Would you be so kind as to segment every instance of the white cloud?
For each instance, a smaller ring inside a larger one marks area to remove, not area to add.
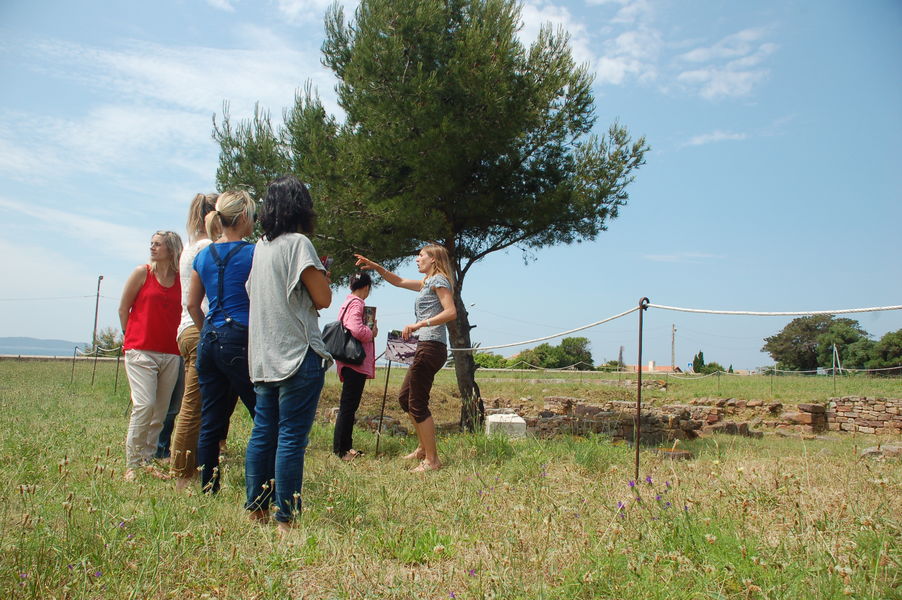
[[[566,7],[544,0],[526,2],[522,7],[521,14],[522,27],[519,33],[520,40],[527,47],[536,40],[542,27],[550,25],[555,31],[559,28],[563,28],[570,36],[570,45],[573,57],[577,64],[588,64],[591,71],[596,68],[598,60],[597,56],[593,51],[590,37],[586,25],[576,19]]]
[[[112,90],[125,97],[141,100],[152,100],[210,114],[220,110],[224,99],[231,101],[233,109],[239,114],[250,114],[257,100],[265,107],[279,109],[293,100],[295,91],[309,77],[320,90],[328,91],[332,86],[331,76],[320,64],[320,49],[312,45],[306,50],[299,49],[269,32],[258,28],[243,27],[242,37],[253,45],[245,48],[227,49],[204,46],[171,46],[135,41],[120,49],[108,50],[61,42],[46,42],[36,47],[41,55],[54,63],[61,77],[75,78],[92,87]]]
[[[212,7],[226,12],[234,12],[235,9],[230,0],[206,0],[207,4]]]
[[[621,7],[610,21],[612,23],[620,23],[631,24],[644,19],[653,13],[653,8],[651,3],[647,0],[587,0],[587,5],[604,5],[615,4]]]
[[[730,59],[748,55],[754,51],[756,43],[766,34],[766,30],[762,28],[749,28],[733,34],[726,36],[711,46],[696,48],[681,55],[677,58],[691,62],[707,62],[720,59]]]
[[[725,97],[740,97],[748,95],[769,75],[769,69],[762,66],[766,59],[777,50],[777,44],[761,41],[767,34],[767,28],[749,28],[723,38],[710,46],[701,46],[677,56],[678,62],[695,64],[700,66],[683,70],[676,76],[676,80],[706,99],[715,99]]]
[[[148,243],[148,228],[127,226],[79,214],[69,209],[64,211],[46,207],[44,202],[36,201],[22,202],[0,197],[0,210],[8,211],[12,217],[30,216],[33,229],[46,232],[62,233],[84,245],[99,249],[106,255],[119,259],[123,257],[139,257],[147,254]]]
[[[312,21],[323,23],[324,17],[328,8],[333,4],[334,0],[277,0],[277,6],[279,11],[290,23],[297,24],[306,24]],[[339,0],[345,11],[346,18],[353,15],[354,9],[358,3],[354,0]]]
[[[656,30],[649,28],[644,28],[624,32],[613,39],[605,42],[605,49],[598,63],[597,80],[601,83],[620,85],[624,83],[629,76],[635,77],[642,81],[652,81],[657,78],[658,72],[656,65],[661,46],[660,35]]]
[[[181,172],[210,174],[215,168],[214,149],[210,137],[210,116],[184,110],[128,105],[100,105],[77,119],[15,114],[0,115],[0,122],[7,121],[0,131],[0,172],[19,180],[25,180],[37,173],[51,173],[57,177],[66,177],[76,173],[98,174],[114,178],[126,168],[134,169],[133,173],[167,170],[172,174]],[[8,147],[15,150],[7,154],[1,151]],[[148,164],[148,156],[154,156],[152,164]]]
[[[701,97],[711,100],[723,97],[739,97],[748,95],[758,83],[768,75],[768,70],[738,71],[727,68],[708,68],[682,72],[678,75],[677,80],[682,83],[698,88],[698,92]]]
[[[730,132],[728,131],[716,130],[709,133],[697,135],[693,137],[682,145],[683,147],[692,146],[697,146],[724,141],[739,141],[747,139],[748,135],[744,133]]]
[[[282,108],[292,104],[296,91],[308,77],[323,94],[323,102],[333,115],[339,111],[333,92],[335,78],[319,64],[319,48],[300,49],[263,28],[243,26],[239,32],[247,47],[228,49],[199,46],[169,46],[133,41],[117,49],[104,49],[54,40],[40,42],[22,50],[36,70],[62,80],[73,81],[110,100],[92,106],[87,112],[63,118],[19,112],[0,113],[0,173],[19,180],[28,179],[30,173],[50,173],[59,178],[79,174],[99,174],[129,189],[159,185],[159,172],[168,172],[170,182],[179,177],[210,182],[216,167],[216,147],[211,138],[212,116],[222,110],[223,100],[229,101],[233,119],[250,117],[256,102],[272,112],[274,125],[281,121]],[[125,167],[131,167],[131,173],[124,177]],[[144,175],[149,181],[138,181]]]

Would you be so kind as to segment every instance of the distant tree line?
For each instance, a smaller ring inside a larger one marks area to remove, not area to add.
[[[474,359],[478,367],[485,368],[562,368],[571,367],[578,370],[595,370],[593,359],[589,348],[590,344],[589,339],[582,337],[562,338],[560,345],[544,343],[509,358],[504,357],[492,352],[479,352],[475,354]]]
[[[705,363],[704,353],[700,350],[693,358],[692,365],[693,372],[699,374],[711,374],[719,372],[727,372],[731,373],[734,371],[731,364],[728,371],[720,364],[714,361]]]
[[[777,369],[806,371],[833,367],[834,344],[843,369],[883,369],[902,365],[902,329],[887,333],[877,340],[862,328],[858,321],[850,318],[837,318],[833,315],[813,315],[794,319],[778,333],[766,338],[762,351],[767,352],[776,362]]]

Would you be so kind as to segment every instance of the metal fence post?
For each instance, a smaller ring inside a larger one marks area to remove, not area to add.
[[[640,453],[641,419],[642,372],[643,320],[643,315],[645,310],[647,310],[650,301],[647,297],[643,297],[639,302],[638,349],[637,380],[637,393],[636,412],[634,420],[634,435],[635,461],[634,478],[638,483],[639,475]]]

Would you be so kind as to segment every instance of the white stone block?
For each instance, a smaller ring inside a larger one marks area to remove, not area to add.
[[[496,414],[487,416],[485,423],[485,430],[487,435],[500,434],[513,438],[519,438],[526,437],[527,427],[525,420],[517,414]]]

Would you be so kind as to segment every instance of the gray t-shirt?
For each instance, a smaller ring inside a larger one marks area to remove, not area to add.
[[[434,317],[443,311],[443,306],[434,288],[443,287],[453,291],[449,281],[444,275],[438,274],[427,278],[424,282],[415,303],[415,317],[418,322]],[[424,326],[415,333],[420,341],[437,341],[447,345],[446,325]]]
[[[311,240],[299,233],[285,233],[271,241],[263,239],[257,242],[247,286],[250,301],[248,353],[250,379],[255,383],[284,381],[296,373],[310,348],[327,361],[325,367],[331,365],[331,357],[325,349],[318,323],[318,313],[308,292],[301,279],[302,272],[310,266],[325,271]]]

